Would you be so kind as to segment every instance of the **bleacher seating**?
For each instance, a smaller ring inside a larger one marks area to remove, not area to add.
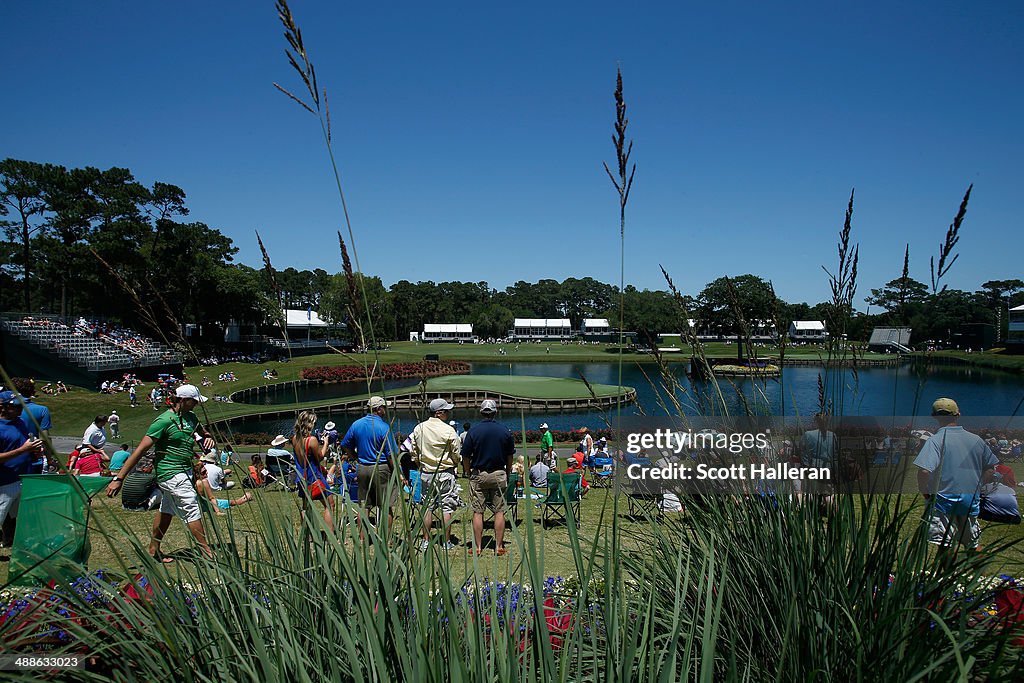
[[[109,333],[81,320],[75,326],[70,326],[54,318],[25,317],[20,319],[6,319],[1,322],[5,330],[68,361],[88,371],[102,371],[182,363],[181,356],[166,345],[150,340],[135,332],[118,328],[116,333]]]

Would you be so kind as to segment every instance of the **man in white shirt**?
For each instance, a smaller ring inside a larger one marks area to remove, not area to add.
[[[234,488],[235,482],[225,478],[233,472],[229,469],[222,469],[219,464],[219,459],[215,453],[209,453],[200,458],[204,462],[208,482],[211,488],[216,491]]]

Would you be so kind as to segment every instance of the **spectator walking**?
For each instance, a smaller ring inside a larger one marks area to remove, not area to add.
[[[126,461],[120,472],[107,487],[107,496],[111,497],[117,494],[123,482],[146,452],[155,448],[154,463],[157,483],[162,495],[159,511],[153,523],[149,552],[158,562],[172,562],[172,558],[162,556],[161,542],[175,516],[179,517],[193,535],[198,545],[209,558],[214,554],[206,540],[198,498],[198,493],[193,481],[195,448],[198,434],[201,447],[207,451],[216,445],[213,436],[200,423],[193,410],[199,403],[207,400],[194,385],[183,384],[177,388],[169,409],[157,416],[136,448]]]
[[[120,418],[118,415],[116,410],[112,410],[107,420],[112,438],[117,439],[120,437],[120,430],[119,426]]]
[[[962,546],[968,549],[977,549],[981,532],[977,520],[980,510],[980,493],[983,482],[991,481],[998,459],[981,437],[967,431],[958,424],[960,410],[955,401],[949,398],[940,398],[933,403],[931,413],[941,427],[923,445],[914,462],[918,469],[918,489],[930,503],[929,541],[944,548]]]
[[[434,511],[440,509],[443,517],[444,549],[453,549],[449,534],[449,526],[454,513],[461,505],[456,478],[456,470],[461,460],[461,440],[447,422],[449,412],[454,406],[441,397],[431,401],[428,408],[430,417],[416,425],[410,437],[411,452],[419,463],[423,498],[426,508],[422,532],[421,551],[429,547],[429,535],[432,525]]]
[[[129,388],[129,393],[130,407],[133,408],[137,407],[137,392],[136,387],[133,383]]]
[[[468,550],[479,555],[482,551],[483,514],[489,507],[494,514],[495,544],[496,555],[504,555],[506,551],[504,544],[505,518],[505,496],[515,450],[512,434],[506,426],[495,421],[497,409],[495,401],[487,399],[481,403],[480,412],[484,419],[471,428],[462,449],[463,467],[470,480],[470,490],[473,515],[474,546]]]
[[[367,509],[376,508],[381,511],[387,510],[389,527],[393,523],[394,507],[398,500],[399,486],[393,485],[392,476],[395,471],[400,471],[400,463],[396,463],[397,450],[390,433],[389,425],[385,419],[388,404],[383,397],[372,396],[367,403],[368,414],[352,423],[339,445],[347,460],[355,459],[358,464],[356,473],[359,503]],[[401,476],[404,485],[408,485],[408,480]]]

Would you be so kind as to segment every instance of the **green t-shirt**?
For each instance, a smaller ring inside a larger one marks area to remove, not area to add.
[[[541,448],[542,452],[547,453],[549,448],[553,448],[553,437],[550,431],[545,431],[541,437]]]
[[[193,450],[196,443],[193,435],[200,422],[194,413],[188,412],[179,415],[169,409],[154,420],[147,432],[147,436],[151,437],[155,442],[154,462],[157,481],[163,482],[181,473],[190,473],[194,470],[195,455]]]

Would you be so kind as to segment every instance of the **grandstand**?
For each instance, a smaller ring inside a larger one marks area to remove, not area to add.
[[[907,353],[913,350],[909,347],[912,328],[875,327],[872,332],[868,344],[868,351],[887,353],[894,352],[901,353]]]
[[[139,371],[182,367],[182,357],[168,346],[149,339],[134,331],[79,319],[74,324],[68,324],[55,317],[33,316],[13,316],[0,319],[0,328],[4,333],[4,354],[8,364],[19,360],[20,372],[43,375],[48,371],[79,378],[78,383],[98,381],[103,377],[127,371]]]

